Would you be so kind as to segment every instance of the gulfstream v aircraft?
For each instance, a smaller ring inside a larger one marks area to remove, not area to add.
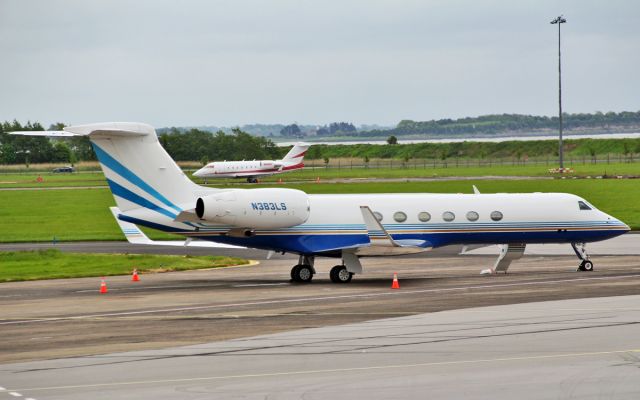
[[[520,257],[528,243],[565,243],[572,246],[580,260],[580,270],[593,270],[593,265],[585,251],[585,243],[612,238],[628,231],[630,227],[615,218],[600,211],[584,199],[574,195],[558,193],[498,194],[400,194],[356,194],[310,195],[298,190],[282,188],[220,189],[197,186],[181,170],[161,146],[152,126],[136,123],[105,123],[68,127],[61,132],[30,132],[25,134],[60,136],[89,136],[118,207],[111,210],[119,221],[126,223],[127,238],[146,241],[135,225],[144,226],[186,237],[185,245],[194,239],[268,250],[299,254],[299,261],[291,270],[292,280],[300,282],[310,282],[315,274],[314,259],[321,256],[334,257],[341,260],[330,272],[331,281],[338,283],[351,281],[353,275],[363,272],[361,257],[425,253],[434,248],[449,245],[463,245],[468,249],[495,244],[501,245],[501,251],[491,271],[505,271],[512,260]]]
[[[282,160],[236,161],[212,162],[195,172],[193,176],[204,178],[236,178],[241,177],[246,178],[248,182],[253,183],[257,182],[257,177],[264,176],[268,176],[294,170],[304,168],[303,159],[309,145],[304,143],[297,143],[293,147]]]

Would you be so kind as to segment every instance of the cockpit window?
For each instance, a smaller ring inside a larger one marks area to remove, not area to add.
[[[582,210],[592,210],[592,208],[584,202],[583,201],[579,201],[578,203],[579,205],[579,209]]]

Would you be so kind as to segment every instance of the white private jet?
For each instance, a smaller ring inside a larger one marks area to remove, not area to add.
[[[304,156],[310,145],[303,143],[296,143],[283,159],[279,160],[227,161],[209,163],[194,173],[193,176],[204,178],[246,178],[249,183],[257,183],[257,177],[264,176],[268,176],[294,170],[304,168],[303,162]]]
[[[315,274],[314,261],[317,256],[334,257],[343,260],[330,271],[331,281],[338,283],[350,282],[354,274],[363,273],[360,257],[397,255],[427,252],[433,248],[450,245],[462,245],[466,250],[495,244],[501,245],[501,252],[490,272],[506,271],[511,261],[521,256],[527,243],[570,243],[581,261],[579,270],[590,271],[594,267],[585,250],[585,243],[609,239],[629,231],[629,226],[597,209],[584,199],[571,194],[554,193],[500,194],[480,194],[476,189],[474,194],[353,194],[309,195],[301,191],[287,188],[221,189],[199,186],[189,179],[161,146],[152,126],[136,123],[104,123],[69,127],[57,132],[18,132],[14,134],[89,137],[117,204],[112,210],[118,221],[152,228],[186,237],[185,246],[195,239],[238,246],[298,254],[300,259],[291,271],[292,280],[299,282],[310,282]],[[129,231],[128,240],[148,242],[137,229],[125,224]]]

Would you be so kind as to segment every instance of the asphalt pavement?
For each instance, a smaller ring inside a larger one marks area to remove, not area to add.
[[[0,399],[23,397],[34,399],[231,399],[393,399],[458,398],[473,399],[534,399],[581,398],[637,399],[640,395],[640,296],[619,296],[463,309],[310,329],[181,347],[4,365],[0,367]]]

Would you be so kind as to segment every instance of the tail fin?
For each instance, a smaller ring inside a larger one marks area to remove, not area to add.
[[[291,150],[287,153],[283,159],[284,162],[297,164],[302,163],[304,157],[310,145],[305,143],[296,143]]]
[[[63,128],[65,132],[49,132],[50,136],[89,136],[89,137],[119,209],[124,212],[142,207],[152,209],[173,219],[181,210],[180,205],[195,203],[195,192],[200,188],[187,177],[159,143],[155,130],[149,125],[137,123],[100,123]],[[47,135],[48,132],[39,132],[40,135]]]

